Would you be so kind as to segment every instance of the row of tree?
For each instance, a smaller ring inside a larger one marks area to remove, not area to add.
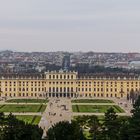
[[[140,140],[140,95],[134,105],[134,109],[132,111],[132,116],[130,117],[120,117],[117,115],[116,114],[113,108],[110,108],[105,114],[105,116],[102,122],[100,121],[99,120],[97,116],[82,116],[75,118],[77,119],[71,122],[72,123],[66,122],[60,122],[56,124],[48,130],[47,135],[47,140],[86,140],[86,139],[83,134],[86,128],[87,129],[91,135],[92,138],[90,139],[97,140]]]
[[[27,124],[23,121],[16,119],[16,117],[11,114],[10,114],[7,116],[6,116],[2,113],[0,113],[0,140],[41,140],[43,132],[43,130],[36,125],[32,125],[27,123]]]

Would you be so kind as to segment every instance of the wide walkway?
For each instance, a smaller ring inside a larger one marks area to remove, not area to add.
[[[47,136],[46,135],[47,130],[53,125],[57,123],[57,122],[64,121],[69,121],[70,123],[72,115],[71,105],[71,101],[70,99],[62,98],[58,99],[60,98],[55,98],[57,99],[50,99],[46,109],[42,116],[41,120],[39,124],[39,125],[44,131],[43,137]]]

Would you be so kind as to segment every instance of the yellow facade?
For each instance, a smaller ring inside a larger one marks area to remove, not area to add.
[[[0,96],[3,97],[121,97],[126,97],[128,93],[129,94],[131,90],[136,91],[140,91],[140,78],[137,76],[133,75],[109,75],[109,76],[101,74],[83,74],[81,75],[76,72],[70,72],[58,71],[60,72],[54,71],[50,71],[52,72],[47,72],[44,74],[29,74],[15,75],[17,74],[9,75],[0,75]]]

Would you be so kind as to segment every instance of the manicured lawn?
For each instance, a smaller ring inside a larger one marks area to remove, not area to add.
[[[46,109],[46,105],[19,105],[13,104],[15,105],[2,105],[2,107],[0,107],[0,112],[42,112]]]
[[[39,122],[41,118],[41,116],[16,116],[16,118],[25,122],[28,123],[37,125]]]
[[[106,100],[102,99],[79,99],[77,100],[72,100],[72,103],[115,103],[111,100],[108,100],[104,99]]]
[[[49,101],[46,99],[9,99],[11,100],[7,100],[6,102],[13,103],[47,103]]]
[[[109,105],[72,105],[73,112],[84,112],[99,113],[103,113],[107,111],[110,107],[113,107],[116,113],[123,113],[124,111],[124,110],[120,108],[120,107],[116,105],[111,105],[113,106]]]

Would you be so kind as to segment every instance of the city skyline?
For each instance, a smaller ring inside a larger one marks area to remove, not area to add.
[[[119,51],[121,52],[115,51],[100,51],[86,50],[72,51],[63,50],[53,51],[49,50],[51,51],[40,51],[42,50],[38,51],[33,51],[35,50],[27,51],[29,50],[25,51],[23,50],[19,50],[5,49],[1,49],[0,47],[0,52],[10,51],[13,52],[17,53],[15,52],[19,53],[17,52],[25,53],[37,53],[35,52],[40,53],[44,53],[42,52],[47,53],[51,52],[50,53],[52,52],[53,53],[57,52],[70,53],[96,53],[103,54],[101,53],[105,54],[103,53],[114,54],[112,53],[120,54],[118,53],[122,54],[120,53],[125,54],[130,54],[128,53],[133,54],[140,54],[140,52],[132,51],[129,52],[125,51],[127,52],[123,52]]]
[[[76,0],[66,1],[62,0],[58,1],[39,1],[35,0],[27,1],[28,0],[22,1],[15,0],[13,1],[7,0],[5,1],[1,1],[0,10],[0,50],[9,50],[16,51],[35,52],[66,51],[71,52],[80,51],[87,52],[85,51],[104,52],[140,52],[140,41],[139,43],[140,27],[139,25],[140,21],[140,1],[136,0],[120,0],[116,1],[90,0]]]

